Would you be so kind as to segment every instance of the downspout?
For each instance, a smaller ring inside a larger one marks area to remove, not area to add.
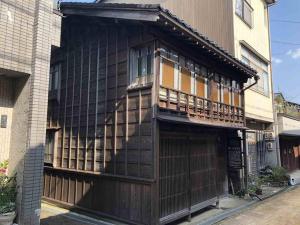
[[[248,170],[248,154],[247,143],[246,136],[247,138],[246,130],[244,130],[242,131],[243,141],[243,152],[244,168],[244,182],[245,194],[248,194],[248,175],[249,177]],[[255,82],[252,84],[248,86],[243,88],[242,91],[244,92],[248,89],[252,87],[258,83],[259,78],[256,74],[256,76],[254,76]],[[244,109],[245,107],[245,99],[244,101]],[[244,95],[245,97],[245,92]]]
[[[255,81],[254,83],[248,86],[243,88],[242,91],[245,91],[258,83],[259,78],[260,80],[259,76],[256,76],[254,77]]]

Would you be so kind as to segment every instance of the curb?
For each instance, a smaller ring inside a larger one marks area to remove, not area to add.
[[[209,218],[199,223],[195,223],[195,225],[212,225],[217,223],[232,216],[239,214],[252,206],[261,204],[263,202],[268,199],[276,196],[282,193],[284,193],[293,190],[297,187],[300,187],[300,186],[296,185],[294,186],[289,186],[285,188],[284,188],[277,192],[269,195],[261,199],[263,200],[259,201],[261,200],[254,200],[246,204],[236,208],[225,211],[225,212],[215,216]]]

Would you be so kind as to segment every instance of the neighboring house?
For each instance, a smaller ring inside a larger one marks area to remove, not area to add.
[[[24,225],[39,224],[40,201],[42,190],[43,162],[47,108],[48,82],[51,46],[59,46],[60,40],[60,16],[53,13],[52,0],[22,1],[1,0],[0,5],[0,116],[0,161],[9,160],[9,173],[12,175],[17,172],[18,190],[18,211],[17,223]]]
[[[51,60],[50,88],[47,129],[47,137],[44,184],[44,199],[69,206],[76,207],[133,224],[164,224],[191,214],[209,205],[217,203],[219,198],[229,193],[229,187],[238,190],[245,187],[245,143],[244,139],[246,126],[244,98],[245,84],[249,78],[257,79],[256,71],[235,58],[166,10],[157,5],[132,4],[65,3],[60,6],[63,14],[62,47],[54,51]]]
[[[246,91],[245,97],[246,119],[248,130],[247,134],[248,152],[248,167],[249,173],[256,174],[259,170],[267,165],[276,166],[279,161],[277,155],[279,150],[276,146],[273,122],[274,124],[273,95],[271,65],[269,22],[269,11],[268,7],[277,1],[274,0],[188,0],[188,4],[186,4],[187,0],[99,0],[96,2],[107,3],[136,3],[147,4],[152,3],[159,4],[163,7],[169,10],[178,17],[209,38],[238,58],[255,69],[260,77],[258,83]],[[255,80],[249,80],[247,85],[252,85]]]
[[[276,93],[275,96],[276,109],[277,113],[279,141],[280,143],[280,147],[281,165],[289,171],[298,170],[300,169],[300,104],[295,103],[287,101],[281,93]]]

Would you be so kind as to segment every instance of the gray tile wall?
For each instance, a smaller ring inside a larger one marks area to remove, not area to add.
[[[48,95],[48,82],[51,46],[51,43],[58,47],[60,43],[60,23],[61,19],[58,14],[53,14],[53,0],[0,0],[0,71],[13,71],[23,73],[23,77],[16,79],[14,89],[16,96],[13,111],[11,138],[11,144],[9,156],[11,173],[17,172],[19,188],[18,203],[18,223],[21,225],[32,225],[39,224],[39,216],[42,188],[42,178],[47,109]]]

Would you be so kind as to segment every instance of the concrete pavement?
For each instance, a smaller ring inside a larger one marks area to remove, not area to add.
[[[220,225],[300,225],[300,188],[299,186],[292,190],[273,197],[264,201],[257,205],[255,205],[242,213],[236,216],[227,219],[217,224]]]

